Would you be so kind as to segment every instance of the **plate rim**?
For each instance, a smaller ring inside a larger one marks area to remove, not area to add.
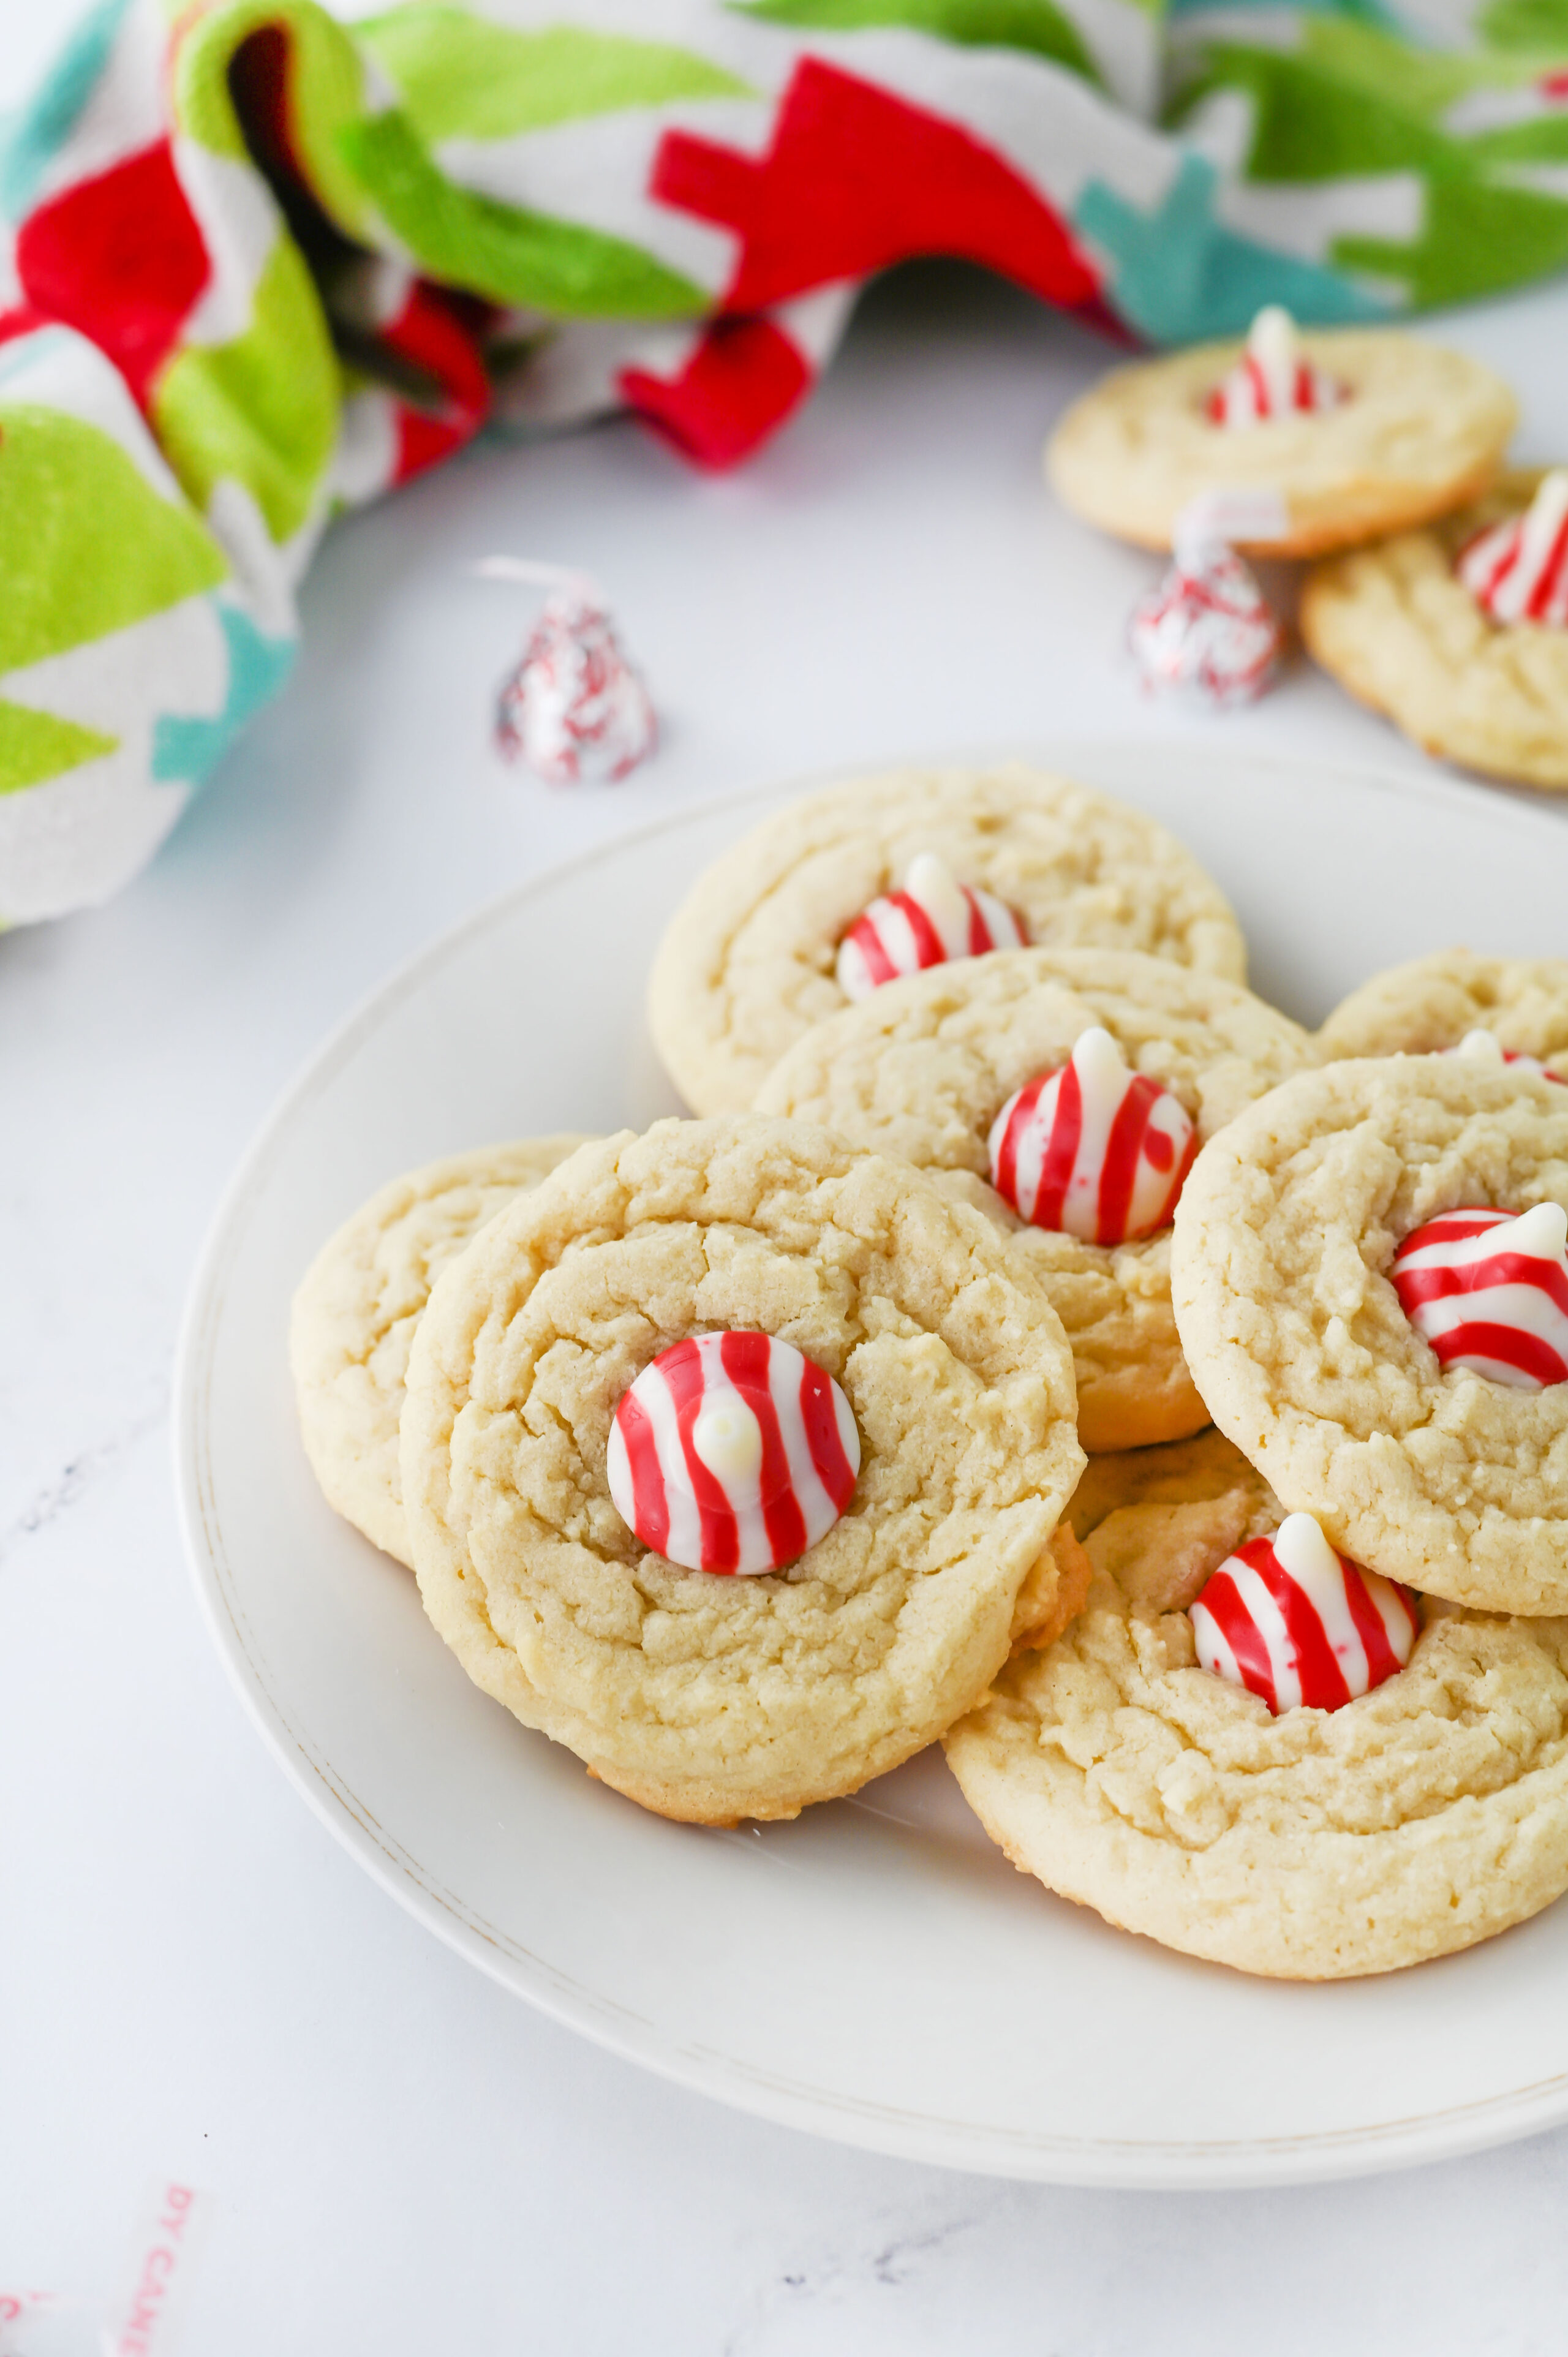
[[[247,1717],[290,1785],[336,1841],[413,1919],[497,1984],[595,2043],[671,2083],[777,2124],[897,2158],[1007,2179],[1109,2190],[1195,2190],[1323,2182],[1459,2157],[1562,2126],[1568,2117],[1568,2072],[1440,2110],[1355,2127],[1265,2138],[1172,2139],[1064,2136],[972,2123],[887,2105],[778,2073],[660,2031],[657,2025],[586,1986],[481,1918],[390,1835],[290,1717],[246,1620],[231,1575],[209,1469],[209,1392],[227,1284],[285,1131],[386,1016],[461,949],[537,896],[648,839],[761,801],[795,798],[832,784],[898,768],[973,766],[1016,759],[1060,771],[1081,754],[1159,759],[1162,748],[1196,757],[1199,740],[1105,733],[1027,748],[963,749],[868,761],[754,781],[661,812],[514,882],[439,932],[360,996],[280,1090],[248,1143],[209,1219],[188,1290],[173,1367],[173,1471],[183,1547],[202,1620]],[[1460,779],[1239,746],[1237,753],[1259,772],[1326,773],[1416,802],[1456,807],[1529,832],[1561,825],[1564,812]]]

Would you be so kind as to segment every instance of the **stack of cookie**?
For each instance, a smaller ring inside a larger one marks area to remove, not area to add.
[[[1069,1511],[1093,1567],[1087,1609],[1060,1643],[1009,1668],[984,1706],[948,1738],[948,1756],[972,1804],[1008,1854],[1051,1887],[1170,1945],[1259,1973],[1317,1978],[1387,1969],[1466,1946],[1539,1910],[1568,1885],[1568,966],[1454,953],[1380,975],[1337,1009],[1317,1039],[1320,1059],[1242,1113],[1197,1158],[1174,1216],[1172,1287],[1181,1346],[1217,1428],[1185,1445],[1094,1459]]]
[[[650,982],[654,1039],[696,1117],[594,1142],[558,1137],[460,1157],[387,1187],[324,1248],[295,1300],[292,1354],[306,1448],[331,1503],[416,1573],[427,1614],[477,1684],[643,1806],[699,1824],[783,1817],[856,1787],[937,1739],[993,1837],[1050,1888],[1172,1945],[1262,1972],[1312,1976],[1377,1970],[1470,1943],[1568,1888],[1568,969],[1451,958],[1369,985],[1315,1039],[1246,990],[1243,937],[1219,889],[1165,829],[1084,788],[1016,766],[861,780],[793,805],[714,863],[671,920]]]
[[[1254,517],[1230,535],[1251,554],[1316,559],[1302,588],[1300,627],[1309,652],[1359,700],[1385,714],[1426,750],[1496,777],[1549,787],[1568,787],[1568,469],[1500,472],[1519,412],[1510,389],[1480,363],[1392,328],[1337,329],[1297,335],[1290,317],[1273,306],[1259,315],[1245,345],[1213,345],[1114,371],[1068,411],[1047,448],[1047,474],[1066,504],[1095,525],[1144,546],[1169,550],[1201,503],[1244,495]],[[1273,526],[1257,522],[1272,503]]]

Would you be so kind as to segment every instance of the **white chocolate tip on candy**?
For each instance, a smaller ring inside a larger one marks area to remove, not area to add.
[[[970,924],[970,909],[961,888],[944,861],[935,853],[924,852],[911,861],[905,876],[903,888],[925,909],[944,942],[967,941]]]
[[[1071,1060],[1082,1082],[1090,1086],[1118,1087],[1125,1077],[1128,1069],[1115,1039],[1102,1027],[1094,1026],[1080,1034],[1071,1051]]]
[[[1544,536],[1555,536],[1555,533],[1568,514],[1568,468],[1557,468],[1548,471],[1538,485],[1527,511],[1527,521],[1541,525]]]
[[[1568,1212],[1557,1202],[1544,1201],[1520,1215],[1509,1232],[1509,1248],[1528,1256],[1549,1260],[1560,1260],[1568,1247]]]
[[[1298,358],[1299,345],[1295,323],[1290,312],[1282,306],[1269,305],[1260,309],[1253,319],[1247,337],[1248,349],[1265,368],[1287,369],[1294,366]]]
[[[1287,1515],[1273,1536],[1273,1549],[1281,1564],[1298,1584],[1309,1588],[1315,1580],[1338,1578],[1338,1557],[1314,1514],[1299,1511]]]
[[[1549,570],[1561,575],[1564,554],[1560,545],[1568,519],[1568,469],[1559,468],[1550,471],[1538,486],[1521,522],[1520,563],[1515,571],[1521,581],[1528,577],[1539,578]]]
[[[763,1458],[763,1440],[757,1418],[737,1394],[704,1405],[692,1426],[692,1444],[704,1466],[721,1481],[750,1481],[757,1476]]]
[[[1476,1028],[1466,1034],[1453,1052],[1478,1061],[1487,1061],[1501,1065],[1505,1060],[1500,1041],[1495,1034],[1483,1028]]]
[[[1568,468],[1554,468],[1542,477],[1526,511],[1488,528],[1461,552],[1457,565],[1459,579],[1492,619],[1505,625],[1531,621],[1562,626],[1568,623]]]

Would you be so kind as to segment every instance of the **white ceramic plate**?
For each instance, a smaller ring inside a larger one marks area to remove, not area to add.
[[[657,824],[508,895],[396,975],[328,1045],[266,1125],[223,1206],[194,1285],[178,1372],[178,1476],[194,1576],[221,1655],[282,1769],[345,1846],[406,1908],[487,1973],[587,2035],[689,2085],[787,2123],[906,2157],[1020,2177],[1093,2184],[1192,2186],[1320,2179],[1451,2155],[1568,2120],[1568,1904],[1473,1952],[1379,1981],[1306,1987],[1252,1982],[1115,1932],[1016,1875],[980,1832],[935,1749],[856,1796],[767,1830],[707,1831],[663,1823],[590,1781],[576,1761],[478,1695],[425,1624],[412,1579],[329,1512],[312,1482],[295,1429],[285,1357],[287,1302],[325,1235],[389,1174],[472,1143],[556,1128],[607,1129],[677,1109],[645,1043],[642,985],[663,918],[702,864],[799,786],[742,797]],[[1042,748],[1040,758],[1145,807],[1179,832],[1230,890],[1251,937],[1255,985],[1307,1021],[1376,967],[1451,942],[1529,954],[1563,951],[1568,836],[1556,814],[1466,788],[1180,748],[1093,744]]]

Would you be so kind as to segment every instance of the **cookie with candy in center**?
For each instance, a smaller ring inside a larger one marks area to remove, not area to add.
[[[1019,1655],[983,1703],[944,1738],[948,1761],[982,1823],[1021,1870],[1124,1929],[1251,1974],[1315,1980],[1391,1970],[1471,1945],[1539,1911],[1568,1888],[1568,1620],[1501,1618],[1422,1599],[1334,1552],[1307,1516],[1291,1517],[1233,1444],[1215,1431],[1176,1446],[1092,1458],[1068,1513],[1092,1567],[1087,1607],[1050,1648]]]
[[[1154,820],[1086,787],[1013,761],[986,768],[911,770],[846,780],[793,803],[747,834],[700,877],[665,931],[650,983],[649,1016],[656,1048],[687,1103],[700,1114],[748,1107],[770,1069],[811,1028],[908,974],[1025,944],[1130,949],[1240,983],[1245,978],[1245,942],[1226,899],[1187,849]]]
[[[1295,1076],[1244,1112],[1200,1152],[1176,1209],[1172,1293],[1183,1350],[1215,1421],[1261,1469],[1285,1507],[1315,1514],[1341,1552],[1422,1591],[1480,1609],[1532,1614],[1568,1613],[1568,1090],[1556,1081],[1487,1055],[1433,1053],[1339,1062]]]
[[[1025,1631],[1054,1624],[1071,1556],[1051,1551],[1058,1514],[1080,1469],[1070,1350],[1046,1291],[981,1216],[908,1168],[801,1124],[745,1115],[657,1126],[591,1146],[494,1221],[434,1288],[411,1354],[402,1431],[402,1480],[422,1598],[431,1620],[475,1682],[524,1723],[571,1748],[604,1782],[663,1814],[706,1824],[786,1817],[893,1768],[970,1707]]]
[[[1009,951],[897,982],[811,1032],[780,1063],[757,1097],[760,1109],[821,1122],[862,1146],[900,1155],[983,1211],[1049,1291],[1074,1347],[1080,1438],[1090,1452],[1165,1441],[1200,1429],[1209,1417],[1181,1355],[1169,1295],[1170,1222],[1194,1153],[1223,1123],[1312,1057],[1302,1029],[1237,985],[1123,951]]]
[[[520,1190],[536,1184],[585,1141],[574,1133],[483,1146],[424,1166],[381,1187],[323,1245],[296,1291],[290,1318],[290,1361],[304,1447],[327,1501],[383,1551],[406,1566],[412,1559],[402,1498],[398,1452],[404,1376],[415,1329],[437,1275]]]
[[[1341,1002],[1321,1027],[1316,1039],[1325,1060],[1442,1052],[1496,1053],[1505,1063],[1568,1082],[1568,959],[1518,959],[1455,950],[1430,954],[1374,975]]]
[[[1550,788],[1568,788],[1568,468],[1509,472],[1481,498],[1455,513],[1314,567],[1303,587],[1301,633],[1312,656],[1359,700],[1383,714],[1426,751],[1495,778]]]
[[[1496,474],[1517,421],[1517,402],[1505,383],[1479,362],[1403,332],[1380,328],[1300,331],[1274,307],[1259,316],[1246,343],[1206,345],[1114,370],[1079,398],[1058,425],[1046,453],[1048,479],[1069,509],[1107,532],[1152,548],[1170,549],[1182,511],[1206,494],[1262,490],[1279,495],[1277,522],[1247,534],[1243,544],[1258,554],[1302,557],[1349,546],[1447,514],[1484,492]]]

